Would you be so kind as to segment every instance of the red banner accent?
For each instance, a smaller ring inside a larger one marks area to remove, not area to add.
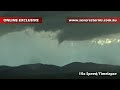
[[[111,24],[109,23],[113,24],[115,23],[118,24],[116,23],[120,24],[120,17],[104,17],[100,18],[100,17],[95,18],[94,16],[94,18],[90,17],[84,18],[86,17],[77,17],[79,18],[75,17],[70,17],[72,18],[67,18],[67,23],[100,23],[100,24],[104,23],[108,24],[106,23]]]
[[[40,17],[0,17],[0,24],[29,24],[42,23],[42,18]]]

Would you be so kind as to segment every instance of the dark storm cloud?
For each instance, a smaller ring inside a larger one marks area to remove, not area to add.
[[[43,22],[42,24],[32,25],[0,25],[0,35],[3,35],[7,33],[17,31],[22,30],[21,28],[28,26],[32,26],[35,27],[35,30],[38,31],[42,30],[49,31],[49,30],[54,31],[60,29],[62,30],[62,34],[61,32],[58,36],[59,43],[60,43],[65,40],[87,40],[104,35],[106,35],[118,33],[120,32],[120,24],[70,24],[66,23],[66,18],[69,17],[120,17],[120,12],[118,11],[27,11],[7,11],[5,12],[0,12],[0,15],[3,16],[35,16],[33,17],[38,16],[43,17]]]
[[[80,25],[78,28],[77,25],[73,28],[69,28],[68,31],[66,28],[63,33],[62,33],[58,36],[59,42],[60,43],[65,40],[88,40],[98,37],[105,35],[108,35],[118,33],[120,32],[120,26],[118,25],[99,25],[101,24],[97,25],[93,25],[95,24],[87,25],[88,24],[84,25]]]

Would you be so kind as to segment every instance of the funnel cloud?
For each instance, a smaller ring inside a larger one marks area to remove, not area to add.
[[[0,13],[1,16],[26,16],[37,17],[41,17],[43,18],[43,22],[42,24],[26,25],[0,25],[0,30],[1,28],[0,35],[3,35],[7,33],[19,31],[23,30],[23,28],[30,26],[35,28],[34,30],[39,32],[40,31],[42,30],[47,31],[55,31],[59,29],[60,29],[62,33],[58,35],[57,39],[58,39],[60,43],[64,41],[65,40],[77,41],[80,40],[87,40],[92,39],[98,37],[102,37],[100,36],[106,35],[118,33],[120,32],[120,25],[118,24],[85,24],[74,24],[66,23],[66,18],[69,17],[118,17],[120,16],[120,12],[118,11],[4,11],[6,12],[2,11]]]

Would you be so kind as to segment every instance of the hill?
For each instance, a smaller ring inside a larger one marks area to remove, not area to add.
[[[92,79],[120,79],[120,66],[110,65],[104,64],[88,63],[74,62],[72,63],[71,63],[61,67],[59,66],[43,64],[37,63],[39,64],[33,64],[23,65],[15,67],[5,66],[0,66],[0,79],[89,79],[87,78]],[[117,75],[115,76],[86,76],[88,75],[81,76],[80,77],[79,72],[106,72],[117,73]]]

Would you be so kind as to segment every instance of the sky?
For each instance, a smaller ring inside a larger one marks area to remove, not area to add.
[[[5,25],[1,24],[0,27],[0,65],[16,66],[26,64],[37,63],[52,64],[60,66],[62,66],[72,62],[92,62],[96,63],[105,64],[120,65],[120,54],[119,56],[120,50],[120,25],[118,24],[70,24],[66,23],[66,18],[69,17],[120,17],[120,12],[118,11],[0,11],[0,16],[27,16],[42,17],[43,19],[43,23],[41,24],[32,24],[26,25],[22,24],[22,25],[15,24],[9,25]]]

